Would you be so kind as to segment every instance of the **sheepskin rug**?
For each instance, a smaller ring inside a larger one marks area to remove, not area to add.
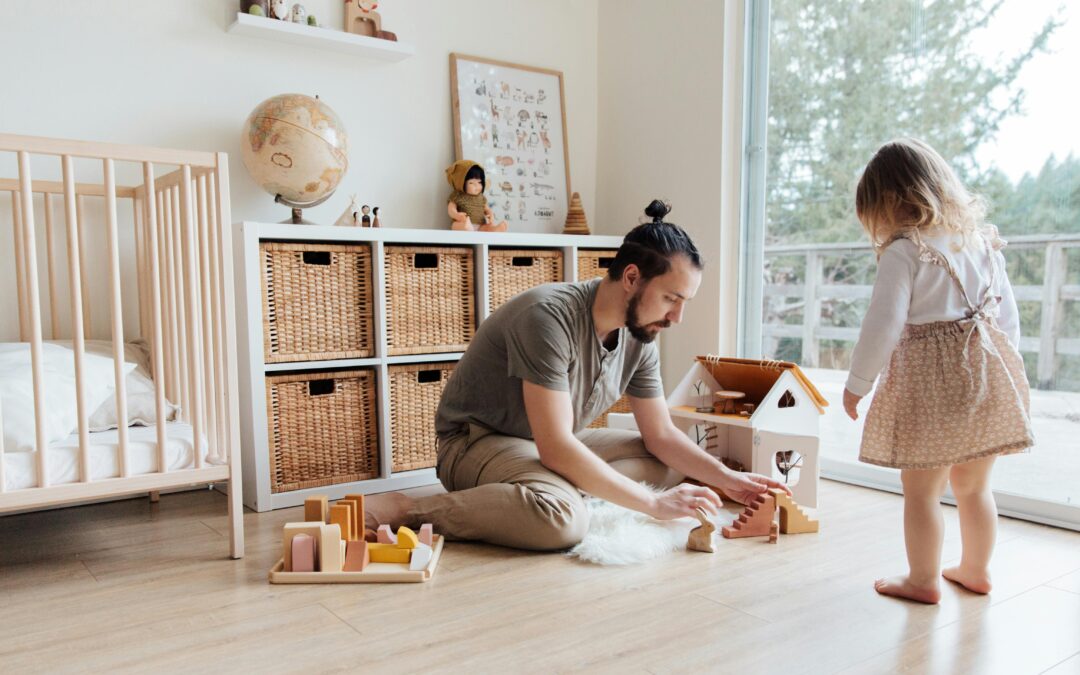
[[[579,544],[567,552],[568,556],[599,565],[631,565],[645,562],[685,549],[689,532],[700,523],[696,519],[686,518],[668,521],[659,521],[639,512],[627,509],[597,498],[587,497],[586,501],[590,514],[589,532]],[[719,519],[724,519],[726,514],[722,512]],[[730,524],[730,516],[723,524]]]

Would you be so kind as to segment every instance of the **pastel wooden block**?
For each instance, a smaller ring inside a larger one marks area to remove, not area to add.
[[[431,523],[424,523],[421,527],[418,533],[419,542],[430,547],[433,545],[433,527]]]
[[[340,572],[344,559],[344,551],[340,528],[337,524],[322,524],[318,550],[319,562],[319,572]]]
[[[409,528],[405,526],[400,526],[397,533],[397,544],[399,548],[410,549],[415,549],[420,543],[416,534]]]
[[[338,525],[341,531],[341,535],[344,540],[349,541],[353,540],[352,531],[352,518],[351,514],[352,504],[349,503],[345,504],[336,504],[330,507],[330,523]]]
[[[292,571],[292,539],[299,534],[306,534],[314,538],[317,542],[322,539],[323,534],[322,529],[325,524],[316,522],[293,522],[287,523],[283,526],[283,547],[284,571]]]
[[[316,538],[306,533],[299,533],[291,539],[291,557],[292,571],[299,572],[312,572],[317,571]]]
[[[396,546],[397,542],[397,538],[388,525],[384,524],[385,525],[380,525],[377,531],[377,543],[382,544],[391,544]]]
[[[312,497],[305,499],[304,506],[304,520],[308,522],[328,522],[329,507],[327,495],[319,495],[321,496]]]
[[[358,540],[365,529],[365,515],[366,513],[365,498],[364,494],[349,494],[342,499],[351,501],[356,504],[357,519],[354,523],[353,531]]]
[[[412,549],[409,564],[409,570],[414,571],[423,570],[431,560],[432,554],[432,548],[427,545],[421,544]]]
[[[810,518],[792,498],[783,490],[772,488],[768,491],[773,495],[780,510],[779,526],[780,532],[785,534],[804,533],[815,533],[819,531],[819,520]]]
[[[350,572],[362,572],[371,561],[368,542],[364,541],[351,541],[347,543],[345,562],[343,567],[343,571]]]
[[[408,549],[398,548],[396,544],[380,543],[373,544],[369,543],[367,545],[371,562],[402,563],[409,563],[411,551]]]

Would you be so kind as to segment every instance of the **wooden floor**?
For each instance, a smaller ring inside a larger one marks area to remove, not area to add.
[[[436,577],[428,584],[372,586],[270,586],[265,574],[280,553],[280,525],[297,517],[301,509],[246,515],[247,558],[228,561],[224,496],[207,491],[165,495],[156,506],[143,499],[0,518],[0,669],[3,673],[84,671],[219,672],[556,672],[560,671],[798,673],[1080,673],[1080,534],[1002,518],[994,566],[996,589],[988,598],[947,587],[941,606],[927,607],[879,597],[870,589],[873,577],[904,570],[900,497],[826,481],[822,482],[821,534],[783,536],[775,547],[761,539],[721,540],[718,554],[678,553],[656,563],[628,568],[603,568],[575,562],[557,554],[531,554],[476,544],[448,543]],[[955,509],[947,508],[946,559],[959,555]]]

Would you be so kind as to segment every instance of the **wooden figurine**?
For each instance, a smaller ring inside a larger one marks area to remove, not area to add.
[[[287,3],[287,0],[270,0],[270,15],[274,18],[281,20],[288,20],[290,15],[290,9]]]
[[[347,0],[345,7],[345,31],[349,33],[371,37],[377,37],[378,33],[382,30],[381,17],[375,10],[379,3],[368,0]]]
[[[335,223],[336,226],[358,226],[361,224],[360,215],[360,208],[357,203],[356,194],[350,196],[350,203],[339,217]]]
[[[370,207],[366,204],[361,207],[361,227],[371,227]]]
[[[776,500],[771,493],[767,492],[758,495],[733,524],[722,528],[722,533],[725,538],[736,538],[760,536],[768,536],[776,508]]]
[[[268,15],[268,0],[241,0],[240,5],[241,12],[250,14],[254,16],[264,17]]]
[[[378,213],[380,208],[376,206],[372,208],[372,220],[371,227],[376,228],[381,227]]]
[[[292,7],[289,16],[289,20],[294,23],[306,25],[307,23],[308,14],[306,9],[301,3],[295,3]]]
[[[819,531],[819,520],[809,518],[798,504],[785,491],[773,488],[768,489],[773,496],[780,510],[779,528],[783,534],[805,533],[815,533]]]
[[[687,548],[691,550],[712,553],[716,551],[713,542],[713,535],[716,529],[712,522],[708,519],[706,512],[702,509],[698,508],[695,513],[701,524],[689,533],[687,544]]]
[[[321,495],[305,499],[304,506],[304,520],[308,522],[320,522],[324,523],[328,522],[329,508],[327,495]]]
[[[589,235],[590,231],[588,226],[585,212],[583,208],[579,192],[574,192],[572,196],[568,210],[566,223],[562,234]]]

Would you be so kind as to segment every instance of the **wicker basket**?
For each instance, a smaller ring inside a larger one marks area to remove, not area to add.
[[[263,268],[264,360],[269,363],[368,357],[373,356],[373,313],[371,251],[366,245],[301,244],[264,242],[259,245]]]
[[[388,355],[397,355],[464,351],[475,333],[474,266],[473,250],[468,248],[396,246],[386,246],[385,258],[387,298],[386,302]]]
[[[389,365],[390,428],[392,451],[392,468],[393,472],[408,471],[436,466],[436,444],[435,417],[443,390],[457,362],[440,363],[397,365]]]
[[[488,251],[489,267],[489,314],[514,296],[526,290],[545,283],[559,282],[563,280],[563,254],[561,250],[510,250],[493,248]]]
[[[616,250],[598,250],[579,249],[577,254],[578,266],[578,281],[582,281],[605,276],[617,252]]]
[[[276,493],[370,479],[379,477],[375,380],[371,369],[266,376],[271,492]]]
[[[624,394],[606,411],[591,423],[587,428],[607,428],[607,416],[612,413],[627,413],[631,412],[630,402],[628,396]]]

